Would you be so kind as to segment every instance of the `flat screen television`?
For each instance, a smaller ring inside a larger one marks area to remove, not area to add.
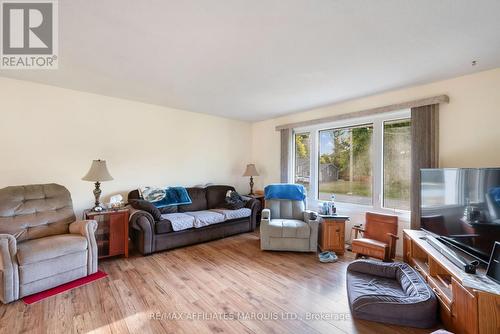
[[[439,240],[466,253],[484,264],[488,263],[495,241],[500,241],[500,168],[446,168],[442,169],[421,169],[421,228],[437,236]]]

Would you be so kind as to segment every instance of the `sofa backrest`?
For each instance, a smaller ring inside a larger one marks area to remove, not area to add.
[[[128,194],[128,202],[130,202],[132,200],[141,199],[141,197],[139,193],[138,189],[135,189],[131,191]]]
[[[226,185],[211,185],[206,188],[206,193],[208,209],[220,208],[221,206],[225,201],[226,193],[230,190],[234,191],[235,189],[234,187]]]
[[[273,199],[265,201],[265,207],[271,211],[271,219],[293,219],[304,220],[305,205],[304,201],[288,200],[284,200]]]
[[[26,240],[36,239],[52,235],[64,234],[69,232],[69,224],[76,220],[73,208],[71,196],[68,190],[63,186],[56,184],[42,184],[38,185],[12,186],[0,189],[0,233],[11,234],[20,242]]]
[[[199,211],[208,209],[206,194],[206,188],[198,187],[189,187],[191,188],[186,188],[189,195],[192,201],[192,204],[182,205],[178,205],[178,211],[181,212]]]

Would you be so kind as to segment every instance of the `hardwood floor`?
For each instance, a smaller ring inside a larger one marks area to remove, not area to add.
[[[0,306],[0,333],[7,333],[226,333],[429,333],[433,330],[420,330],[352,320],[348,308],[345,284],[345,269],[353,254],[347,253],[338,263],[322,264],[318,262],[315,253],[262,252],[259,248],[258,234],[244,234],[224,239],[147,256],[133,255],[129,259],[119,258],[99,262],[99,268],[109,274],[107,278],[53,297],[29,306],[20,301]],[[228,317],[240,314],[238,319],[215,319],[224,315]],[[321,320],[308,318],[308,313],[325,319]],[[169,316],[178,318],[172,321]]]

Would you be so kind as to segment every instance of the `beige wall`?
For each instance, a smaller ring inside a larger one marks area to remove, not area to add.
[[[255,178],[257,190],[267,183],[279,182],[279,134],[275,130],[276,125],[366,109],[441,94],[449,95],[451,102],[441,107],[440,144],[442,167],[457,167],[500,166],[498,147],[500,140],[500,69],[475,74],[415,87],[394,91],[252,124],[201,114],[178,110],[15,80],[0,78],[0,186],[53,182],[67,186],[72,194],[77,212],[92,205],[92,184],[80,180],[89,167],[92,159],[101,158],[108,161],[110,171],[116,180],[102,184],[105,201],[113,194],[120,193],[124,194],[140,185],[192,185],[210,182],[234,184],[238,190],[244,193],[248,191],[248,179],[241,177],[246,163],[253,161],[262,175]],[[348,212],[353,218],[353,223],[363,222],[362,212]],[[408,222],[403,220],[401,228],[408,227]]]
[[[252,127],[252,159],[262,175],[256,179],[257,188],[261,188],[266,184],[279,181],[280,138],[279,133],[275,131],[275,126],[288,123],[318,118],[361,110],[443,94],[447,94],[450,98],[450,103],[440,106],[440,163],[442,167],[500,167],[500,154],[499,150],[500,138],[500,68],[447,80],[372,96],[278,118],[254,123]]]
[[[81,181],[81,177],[86,173],[92,160],[98,158],[107,160],[110,172],[115,180],[101,184],[104,198],[108,200],[109,196],[118,193],[124,194],[140,185],[193,185],[207,182],[233,184],[242,192],[248,192],[248,179],[241,177],[246,164],[250,161],[251,124],[202,114],[183,111],[27,82],[0,78],[0,186],[55,182],[65,185],[72,193],[74,205],[78,212],[93,205],[92,183]]]

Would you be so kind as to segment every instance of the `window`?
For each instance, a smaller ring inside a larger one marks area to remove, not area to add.
[[[294,172],[295,183],[302,184],[309,192],[310,176],[310,133],[302,133],[300,134],[295,134],[295,173]]]
[[[383,145],[383,207],[388,208],[406,210],[410,210],[410,182],[411,160],[411,121],[407,118],[406,120],[388,121],[384,122]]]
[[[411,140],[411,123],[409,109],[384,114],[295,129],[293,168],[295,182],[302,184],[307,188],[309,203],[313,206],[315,201],[329,200],[334,194],[338,203],[344,203],[367,206],[379,211],[396,210],[408,211],[410,206]]]
[[[368,205],[372,205],[372,145],[373,125],[369,125],[336,129],[323,130],[319,132],[319,163],[318,180],[319,200],[329,200],[332,194],[335,194],[337,201]]]

